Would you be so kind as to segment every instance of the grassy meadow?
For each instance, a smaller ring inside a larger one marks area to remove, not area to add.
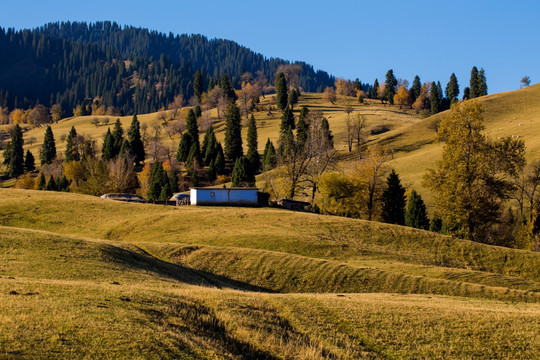
[[[292,212],[278,209],[179,207],[121,203],[78,194],[8,189],[0,189],[0,358],[75,358],[299,359],[532,358],[539,356],[540,340],[540,254],[479,244],[403,227],[344,218]]]

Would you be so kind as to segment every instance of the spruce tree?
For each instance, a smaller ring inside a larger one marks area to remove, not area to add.
[[[401,184],[398,174],[393,169],[387,178],[387,186],[382,195],[382,218],[383,222],[400,225],[404,225],[405,219],[404,215],[405,211],[405,189]]]
[[[485,72],[483,68],[481,68],[478,74],[478,81],[477,79],[478,87],[478,96],[484,96],[488,94],[487,85],[487,81],[485,76]]]
[[[225,113],[226,120],[225,139],[225,158],[231,161],[234,161],[243,155],[241,132],[241,116],[240,111],[235,102],[231,100],[228,104]]]
[[[297,125],[297,143],[302,147],[306,144],[308,136],[309,129],[309,125],[306,121],[309,110],[304,106],[301,111],[300,114]]]
[[[237,100],[237,96],[231,83],[228,76],[224,74],[221,79],[220,86],[223,90],[228,99],[231,100],[235,101]]]
[[[197,121],[197,118],[194,111],[191,108],[190,110],[187,117],[186,124],[186,129],[187,133],[191,136],[192,142],[192,146],[196,146],[196,159],[200,162],[201,158],[200,157],[200,148],[199,133]]]
[[[7,166],[7,177],[17,177],[24,173],[24,152],[23,148],[24,142],[22,130],[17,123],[10,131],[11,139],[4,151],[4,162]]]
[[[295,124],[294,115],[292,111],[288,105],[284,110],[281,117],[281,121],[280,130],[282,133],[287,131],[288,129],[292,129],[291,130],[295,129]]]
[[[164,170],[161,162],[156,162],[152,164],[150,178],[150,182],[148,191],[147,196],[149,200],[156,201],[160,200],[165,201],[169,199],[173,195],[170,186],[170,181],[165,170]]]
[[[420,79],[418,75],[416,75],[413,81],[411,88],[413,97],[412,102],[413,102],[419,97],[421,93],[422,85]]]
[[[266,143],[262,161],[263,163],[263,171],[267,171],[275,167],[277,163],[276,151],[274,146],[270,139],[268,138]]]
[[[276,107],[279,109],[284,110],[287,106],[288,98],[287,87],[287,83],[285,77],[283,73],[279,72],[276,77],[275,83],[276,89]]]
[[[191,136],[188,132],[185,132],[182,136],[179,145],[176,156],[177,161],[182,162],[186,162],[187,159],[189,155],[189,153],[193,144],[193,140]]]
[[[209,165],[211,161],[215,159],[216,153],[216,149],[217,141],[215,135],[214,130],[211,125],[206,131],[201,148],[201,154],[203,158],[205,165]]]
[[[243,156],[236,159],[234,167],[232,174],[232,187],[249,187],[254,186],[255,182],[255,178],[248,159]]]
[[[30,172],[35,170],[35,160],[33,154],[29,151],[31,150],[27,150],[26,155],[25,153],[24,168],[26,172]]]
[[[174,194],[179,192],[178,176],[176,172],[177,171],[171,170],[170,173],[169,177],[170,191]]]
[[[66,161],[79,161],[80,159],[80,155],[78,151],[78,147],[77,147],[75,142],[76,142],[77,133],[73,125],[67,137],[66,145],[65,160]]]
[[[406,213],[405,214],[405,225],[410,227],[428,230],[430,223],[427,214],[426,207],[420,195],[413,189],[409,196]]]
[[[47,183],[45,187],[45,190],[48,191],[57,191],[57,186],[54,177],[51,175],[48,182]]]
[[[194,75],[193,86],[194,96],[198,103],[199,102],[201,101],[201,96],[204,91],[204,87],[203,76],[201,70],[197,70]]]
[[[129,138],[129,152],[133,159],[136,164],[144,162],[145,156],[145,152],[144,145],[141,138],[140,129],[140,124],[137,119],[137,115],[135,114],[132,121],[128,134]]]
[[[378,79],[375,79],[372,90],[371,94],[371,98],[375,99],[379,98],[378,97],[379,84]]]
[[[396,92],[397,81],[395,77],[394,78],[393,70],[391,69],[387,71],[386,77],[385,86],[383,94],[383,98],[391,105],[393,105],[394,101],[394,96]]]
[[[288,98],[288,105],[292,108],[290,109],[294,109],[294,105],[298,103],[298,94],[296,89],[294,89],[289,93]]]
[[[41,171],[40,174],[40,178],[38,183],[37,190],[45,190],[46,184],[46,180],[44,175]]]
[[[52,163],[52,162],[56,157],[56,149],[54,137],[51,127],[47,126],[44,137],[44,140],[40,155],[41,165],[48,164]]]
[[[463,96],[463,100],[470,99],[470,89],[469,87],[465,87],[464,90]]]
[[[114,151],[115,153],[114,144],[114,140],[110,130],[110,128],[108,128],[103,142],[102,151],[102,158],[104,161],[108,161],[114,158]]]
[[[117,119],[113,130],[112,133],[114,149],[112,158],[113,158],[120,154],[124,139],[123,137],[124,133],[120,120],[121,119]]]
[[[330,129],[329,124],[329,123],[326,117],[323,117],[322,121],[321,122],[321,129],[324,136],[326,136],[329,145],[333,148],[334,146],[333,135]]]
[[[194,163],[196,161],[198,162],[200,158],[200,153],[196,143],[192,143],[189,153],[186,159],[186,165],[187,167],[191,167]]]
[[[67,180],[66,176],[64,175],[63,177],[58,180],[57,187],[57,191],[68,192],[70,191],[69,186],[71,183],[71,181]]]
[[[207,171],[207,180],[210,182],[212,182],[216,180],[217,176],[217,171],[215,163],[215,160],[212,160],[209,165]]]
[[[255,119],[252,113],[250,119],[248,123],[247,138],[247,146],[248,148],[246,156],[250,164],[253,173],[257,173],[259,170],[261,165],[260,156],[258,152],[258,137],[256,123]]]
[[[217,147],[217,152],[215,162],[215,166],[217,174],[224,174],[225,172],[225,161],[224,152],[221,143],[218,142]]]
[[[436,114],[441,111],[441,107],[442,103],[441,95],[439,92],[439,88],[436,83],[432,83],[430,95],[431,113],[432,114]]]
[[[446,96],[451,104],[455,103],[458,99],[459,91],[459,87],[456,75],[453,72],[450,77],[450,79],[446,87]]]
[[[470,85],[469,87],[470,91],[469,98],[471,99],[475,98],[479,96],[480,90],[479,91],[480,86],[478,82],[478,70],[476,66],[473,66],[470,77]]]

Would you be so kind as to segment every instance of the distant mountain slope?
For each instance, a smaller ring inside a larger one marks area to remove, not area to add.
[[[130,27],[121,27],[116,23],[100,22],[94,23],[53,23],[31,30],[0,29],[0,93],[0,106],[10,109],[32,107],[38,103],[48,106],[59,103],[68,116],[78,104],[100,97],[104,106],[113,107],[123,114],[154,112],[172,102],[175,95],[182,93],[187,100],[193,93],[193,75],[198,70],[202,71],[206,90],[210,82],[216,82],[226,73],[231,79],[233,86],[239,87],[240,76],[245,72],[260,73],[271,83],[278,66],[289,63],[281,59],[268,59],[232,41],[217,39],[209,40],[201,35],[167,35],[145,29]],[[303,67],[298,84],[306,91],[316,91],[334,83],[334,78],[324,71],[315,71],[311,65],[298,62]]]

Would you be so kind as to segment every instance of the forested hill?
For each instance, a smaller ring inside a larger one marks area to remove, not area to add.
[[[98,22],[90,24],[79,22],[56,22],[31,30],[0,29],[0,106],[10,109],[32,107],[38,103],[48,106],[59,103],[65,112],[69,113],[84,101],[98,97],[102,98],[103,105],[116,108],[125,114],[155,111],[173,101],[175,95],[182,93],[187,100],[193,93],[193,76],[198,69],[202,71],[205,89],[211,84],[217,82],[224,74],[228,75],[233,85],[238,88],[241,75],[246,72],[254,74],[260,72],[271,83],[278,67],[289,62],[275,58],[268,58],[232,41],[217,39],[209,39],[201,35],[172,35],[129,26],[124,27],[112,22]],[[314,92],[332,84],[335,79],[324,71],[315,71],[311,65],[301,62],[297,62],[302,68],[298,84],[306,91]]]

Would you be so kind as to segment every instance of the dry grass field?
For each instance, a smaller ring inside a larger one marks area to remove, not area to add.
[[[350,219],[291,212],[277,209],[177,207],[121,203],[78,194],[0,189],[0,358],[71,358],[300,359],[404,359],[427,358],[454,359],[535,358],[540,355],[540,254],[479,244],[403,227]]]

